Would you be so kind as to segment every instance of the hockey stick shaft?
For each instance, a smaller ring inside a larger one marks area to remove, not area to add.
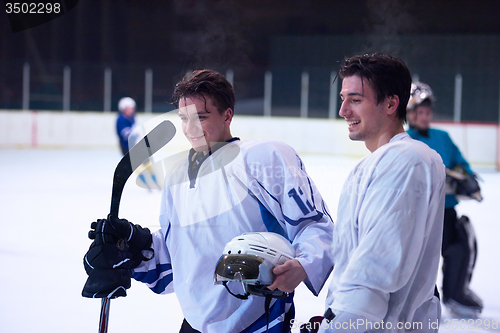
[[[126,182],[133,172],[142,164],[148,161],[150,157],[169,142],[174,136],[176,131],[174,125],[169,121],[164,121],[158,125],[135,145],[125,154],[118,164],[115,170],[113,180],[110,214],[118,218],[119,206],[123,190]],[[101,305],[99,327],[99,333],[107,333],[109,318],[110,304],[111,298],[107,297],[101,299]]]
[[[110,307],[110,303],[111,299],[106,297],[101,300],[101,309],[100,314],[99,329],[99,333],[107,333],[109,320],[108,322],[108,320]]]

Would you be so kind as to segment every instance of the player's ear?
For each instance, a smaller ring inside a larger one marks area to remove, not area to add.
[[[224,116],[224,121],[227,122],[229,121],[229,123],[231,122],[234,112],[231,108],[227,108],[224,112],[223,114]]]
[[[399,97],[396,95],[391,96],[387,97],[386,102],[386,106],[387,114],[391,115],[397,113],[397,111],[399,104]]]

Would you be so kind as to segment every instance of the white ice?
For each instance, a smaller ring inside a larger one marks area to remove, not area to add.
[[[100,300],[82,298],[81,291],[86,279],[82,259],[90,244],[87,234],[91,222],[98,218],[105,217],[109,211],[112,175],[121,156],[118,151],[102,150],[0,150],[0,270],[0,333],[36,333],[41,332],[62,333],[97,332]],[[475,228],[479,245],[479,255],[471,287],[484,301],[485,309],[477,321],[454,320],[444,309],[440,332],[500,332],[499,235],[500,173],[485,169],[479,170],[484,202],[466,201],[459,203],[458,212],[469,216]],[[178,332],[183,317],[175,295],[158,296],[140,283],[133,281],[127,297],[111,301],[109,333],[164,332]],[[328,203],[332,216],[336,216],[339,189],[348,172],[357,160],[328,156],[302,155],[309,172]],[[119,215],[153,230],[157,228],[160,195],[159,191],[150,191],[137,187],[134,175],[125,186]],[[296,290],[296,322],[306,322],[311,316],[323,314],[326,288],[316,298],[302,285]]]

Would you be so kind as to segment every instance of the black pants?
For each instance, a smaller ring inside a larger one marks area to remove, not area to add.
[[[291,321],[295,316],[295,311],[293,306],[285,315],[285,323],[289,323],[288,324],[284,326],[284,332],[290,332],[291,326]],[[192,328],[188,322],[184,319],[180,329],[179,333],[201,333],[201,332]]]
[[[188,322],[184,319],[180,329],[179,333],[201,333],[201,332],[196,330],[192,328]]]
[[[462,295],[470,280],[472,273],[472,268],[470,264],[472,254],[474,251],[471,247],[469,237],[462,223],[457,218],[457,214],[454,208],[445,209],[442,250],[443,260],[443,297],[445,301],[448,299],[457,299]]]

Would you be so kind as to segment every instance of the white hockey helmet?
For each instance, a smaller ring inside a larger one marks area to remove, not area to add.
[[[419,105],[425,100],[428,99],[432,104],[435,100],[434,95],[429,85],[418,81],[411,84],[410,96],[407,107],[408,110],[412,110]]]
[[[128,107],[136,108],[136,103],[133,98],[128,97],[124,97],[120,99],[118,103],[118,108],[120,112],[122,112]]]
[[[217,263],[214,275],[214,284],[223,284],[229,292],[234,296],[241,299],[246,299],[249,295],[268,296],[279,298],[288,296],[282,291],[272,291],[266,288],[273,283],[274,275],[272,271],[274,267],[294,258],[295,256],[295,250],[289,241],[284,237],[276,233],[268,232],[253,232],[251,233],[246,233],[234,238],[225,246],[223,254]],[[231,281],[238,281],[242,283],[243,289],[246,295],[237,295],[230,291],[226,283]]]

